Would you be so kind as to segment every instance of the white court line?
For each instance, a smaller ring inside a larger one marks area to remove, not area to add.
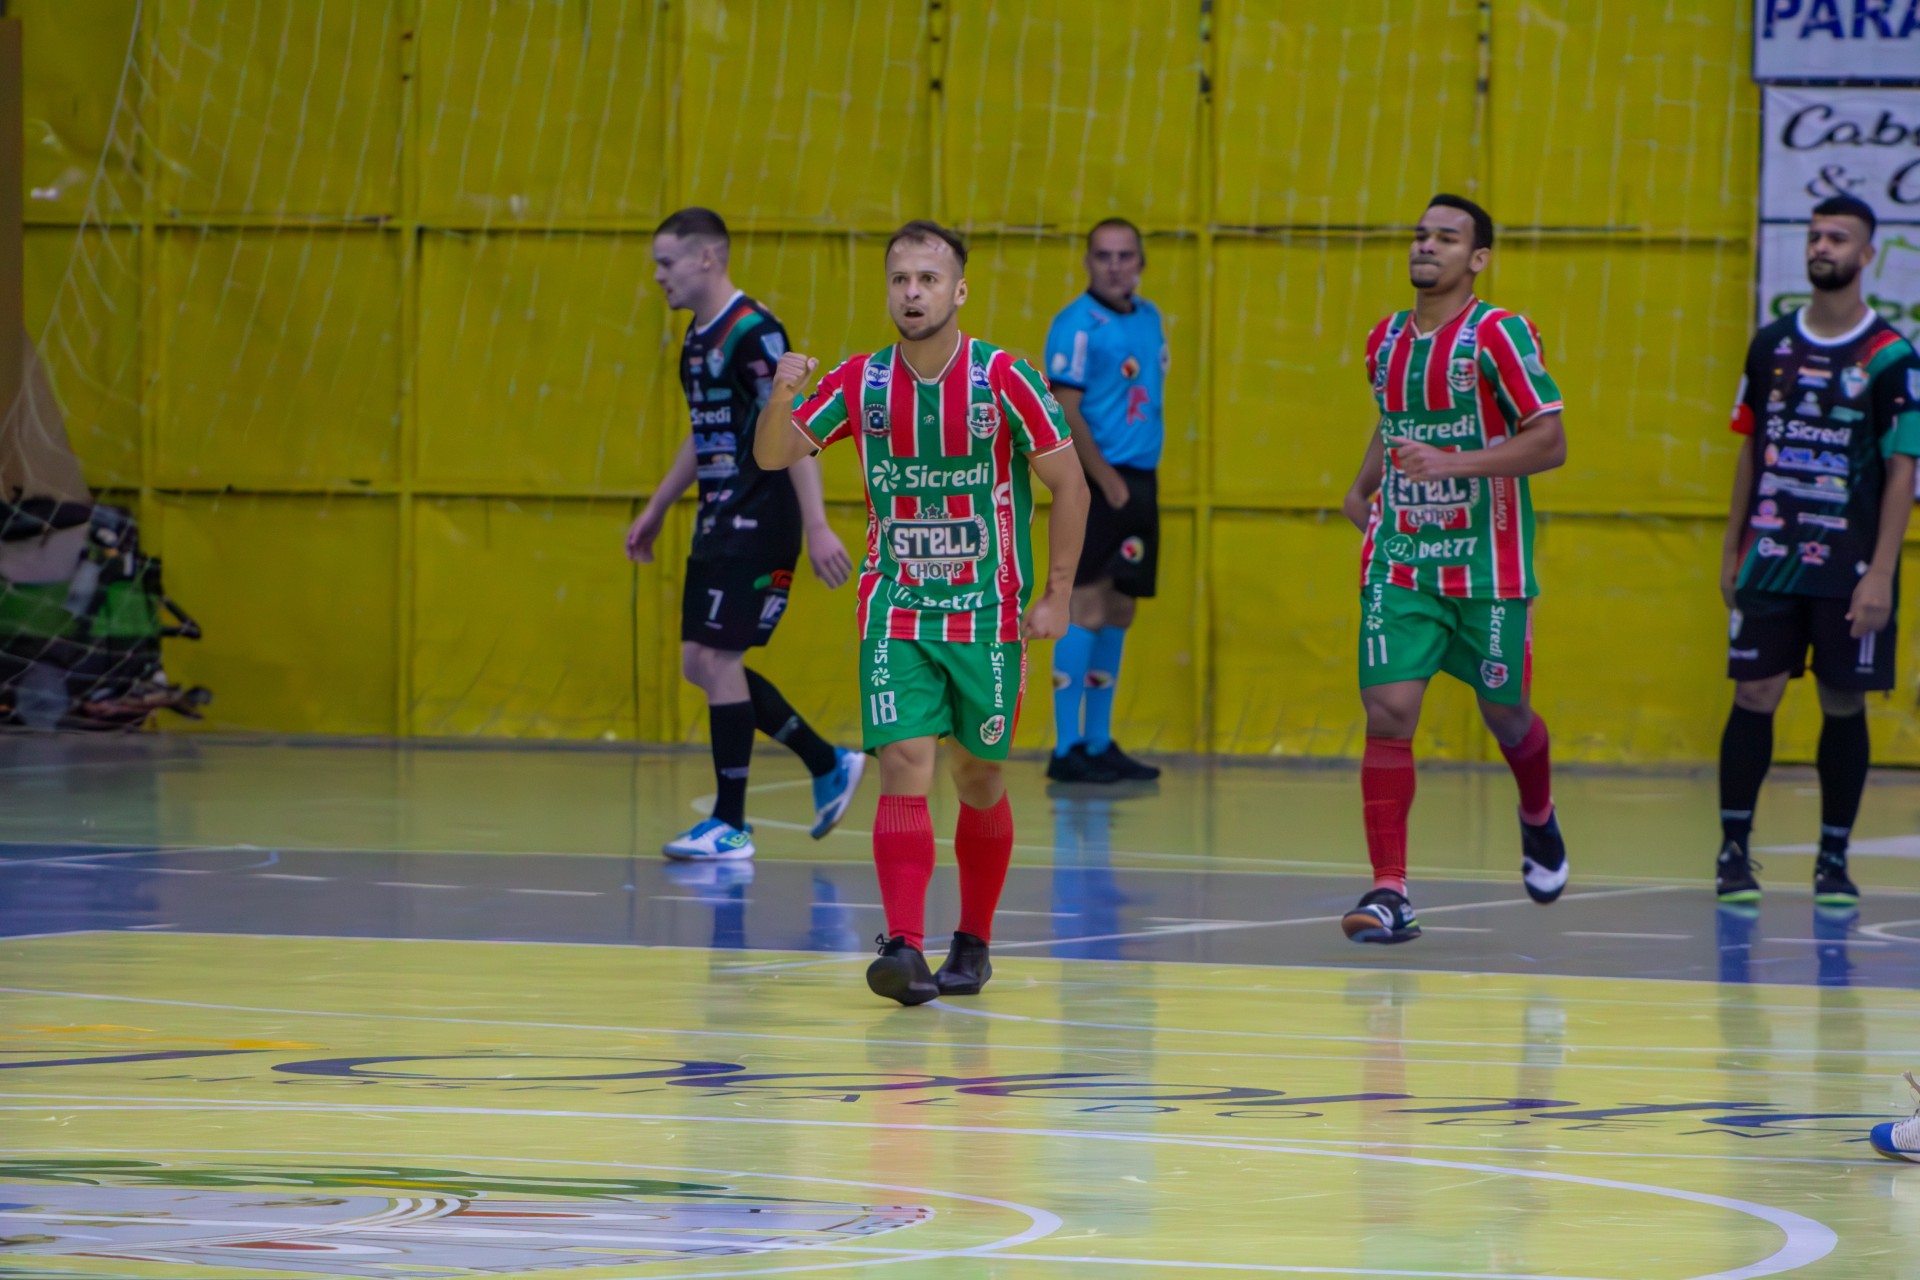
[[[1447,926],[1422,925],[1423,932],[1445,932],[1479,934],[1485,934],[1495,932],[1489,927]]]
[[[1861,925],[1858,929],[1859,933],[1878,940],[1897,943],[1920,945],[1920,939],[1892,933],[1887,931],[1920,925],[1920,919],[1883,922],[1872,925]]]
[[[565,896],[572,897],[603,896],[602,891],[594,891],[536,888],[510,888],[505,891],[512,894],[539,896]]]
[[[9,867],[54,864],[84,864],[103,860],[163,854],[198,852],[266,852],[261,847],[247,845],[191,845],[187,846],[156,846],[96,853],[76,853],[37,858],[18,859],[0,858],[0,871]],[[82,842],[60,840],[44,842],[50,844],[71,847]]]
[[[816,1044],[885,1045],[896,1047],[954,1049],[952,1040],[887,1039],[707,1029],[658,1028],[440,1016],[293,1009],[9,987],[0,987],[0,993],[240,1012],[362,1020],[416,1022],[696,1038],[792,1041]],[[1399,1055],[1356,1055],[1177,1049],[1102,1044],[1093,1050],[1105,1054],[1133,1053],[1162,1058],[1225,1058],[1267,1061],[1344,1062],[1455,1066],[1520,1067],[1561,1070],[1773,1076],[1793,1078],[1885,1080],[1886,1072],[1793,1071],[1785,1068],[1585,1063],[1541,1063],[1512,1059],[1425,1058]],[[1920,1049],[1784,1049],[1714,1046],[1588,1046],[1536,1043],[1426,1042],[1379,1036],[1340,1037],[1277,1032],[1202,1031],[1193,1034],[1262,1036],[1285,1039],[1356,1041],[1365,1044],[1427,1044],[1526,1051],[1544,1049],[1566,1052],[1692,1053],[1888,1057],[1905,1063]],[[1185,1029],[1118,1024],[1074,1024],[1139,1033],[1185,1034]],[[1059,1054],[1061,1045],[1021,1045],[995,1042],[992,1049]],[[957,1009],[975,1016],[1045,1022],[1016,1015]],[[927,1007],[957,1010],[936,1000]]]
[[[1823,1223],[1784,1208],[1691,1190],[1577,1174],[1368,1151],[1341,1151],[1275,1144],[1091,1130],[916,1124],[774,1117],[709,1116],[616,1112],[548,1111],[534,1109],[233,1101],[185,1104],[159,1098],[119,1098],[104,1106],[96,1102],[59,1108],[3,1106],[2,1111],[107,1112],[140,1111],[301,1113],[331,1115],[438,1115],[622,1121],[633,1123],[708,1124],[954,1134],[995,1138],[1028,1137],[1057,1141],[1089,1141],[1277,1154],[1453,1170],[1645,1194],[1737,1212],[1766,1222],[1785,1234],[1786,1241],[1765,1259],[1691,1280],[1753,1280],[1810,1265],[1834,1251],[1839,1237]],[[991,1250],[978,1248],[966,1251],[969,1256],[990,1256]],[[763,1271],[703,1274],[771,1274]],[[1521,1280],[1548,1280],[1538,1275]]]
[[[1562,935],[1568,937],[1579,937],[1621,939],[1669,940],[1690,940],[1694,935],[1687,933],[1669,933],[1565,930]]]
[[[466,886],[436,883],[377,881],[373,883],[377,886],[413,889],[434,890],[459,890]]]
[[[251,873],[251,878],[262,878],[278,880],[301,882],[329,882],[335,877],[284,873]]]
[[[1316,915],[1268,921],[1223,920],[1107,934],[993,944],[995,953],[1046,947],[1064,947],[1099,942],[1163,938],[1183,934],[1223,932],[1317,924],[1338,924],[1340,915]],[[764,973],[835,964],[868,958],[866,953],[837,955],[829,958],[732,967],[728,973]],[[1588,900],[1676,892],[1681,888],[1675,885],[1646,885],[1564,895],[1559,902],[1566,903]],[[1527,897],[1515,897],[1421,909],[1422,917],[1452,912],[1533,905]]]

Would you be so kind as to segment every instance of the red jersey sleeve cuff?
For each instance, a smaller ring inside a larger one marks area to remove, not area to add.
[[[1029,458],[1034,459],[1047,457],[1073,446],[1073,439],[1069,436],[1063,438],[1056,444],[1047,448],[1031,452]]]
[[[1518,425],[1521,429],[1536,419],[1548,413],[1561,411],[1564,407],[1564,401],[1555,401],[1540,405],[1523,417]]]
[[[805,425],[801,421],[796,415],[790,418],[793,426],[811,445],[815,454],[824,448],[825,442]]]

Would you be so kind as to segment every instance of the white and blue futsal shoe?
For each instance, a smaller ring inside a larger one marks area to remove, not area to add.
[[[755,852],[749,831],[736,828],[720,820],[709,817],[663,845],[663,852],[667,858],[689,862],[718,862],[752,858]]]
[[[866,757],[862,752],[846,749],[836,749],[837,764],[833,772],[814,778],[812,784],[817,819],[810,832],[812,839],[819,840],[829,834],[845,815],[857,790],[866,766]]]
[[[1903,1121],[1887,1122],[1874,1126],[1870,1133],[1870,1142],[1874,1150],[1885,1156],[1920,1163],[1920,1108],[1917,1108],[1914,1115]],[[1905,1072],[1904,1077],[1920,1101],[1920,1082],[1912,1072]]]

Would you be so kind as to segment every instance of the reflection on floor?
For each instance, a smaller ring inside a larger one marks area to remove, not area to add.
[[[1759,819],[1768,897],[1754,910],[1717,909],[1707,884],[1714,829],[1710,778],[1568,772],[1559,787],[1577,878],[1563,903],[1542,910],[1519,891],[1509,782],[1500,774],[1429,770],[1415,817],[1415,888],[1428,936],[1404,948],[1355,948],[1332,921],[1361,888],[1362,851],[1350,770],[1176,766],[1153,791],[1054,790],[1016,765],[1017,856],[987,992],[908,1011],[873,1000],[859,979],[879,918],[867,856],[867,798],[833,838],[807,840],[804,782],[765,758],[752,803],[762,855],[753,865],[665,865],[652,850],[704,802],[706,761],[676,753],[303,747],[158,739],[57,745],[0,740],[0,1275],[18,1277],[705,1277],[803,1273],[1068,1279],[1119,1274],[1635,1278],[1920,1276],[1920,1168],[1878,1160],[1863,1144],[1870,1123],[1904,1113],[1897,1072],[1920,1064],[1920,785],[1893,774],[1869,792],[1856,875],[1868,895],[1858,914],[1821,915],[1807,896],[1812,780],[1778,776]],[[950,923],[958,895],[943,868],[930,918]]]

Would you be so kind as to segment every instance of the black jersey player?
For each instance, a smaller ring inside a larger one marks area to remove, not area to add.
[[[1806,670],[1809,650],[1824,721],[1816,754],[1823,816],[1813,889],[1818,906],[1850,910],[1859,896],[1847,870],[1847,845],[1870,767],[1865,693],[1893,688],[1899,557],[1914,497],[1915,454],[1920,454],[1920,363],[1911,344],[1862,298],[1860,274],[1873,260],[1873,210],[1857,198],[1837,195],[1814,208],[1806,240],[1811,302],[1759,330],[1749,349],[1732,427],[1744,436],[1726,532],[1721,586],[1731,617],[1728,674],[1737,684],[1721,747],[1720,780],[1723,838],[1717,866],[1717,891],[1722,902],[1748,903],[1761,897],[1749,848],[1754,806],[1773,754],[1773,717],[1790,679]]]
[[[803,539],[814,571],[831,589],[850,579],[852,560],[827,523],[817,465],[811,460],[786,472],[764,472],[753,459],[753,430],[772,383],[773,367],[787,348],[785,330],[769,310],[734,287],[728,270],[730,240],[723,220],[711,210],[688,207],[663,221],[653,239],[654,276],[671,307],[693,311],[678,367],[690,414],[690,433],[626,539],[630,558],[646,564],[669,510],[696,480],[699,496],[682,600],[682,670],[707,696],[717,792],[713,815],[664,844],[667,857],[712,862],[752,857],[754,850],[745,814],[745,794],[756,727],[795,751],[812,775],[816,818],[811,835],[821,839],[841,820],[861,778],[865,757],[827,744],[792,708],[772,683],[745,665],[746,650],[767,644],[784,612]]]

